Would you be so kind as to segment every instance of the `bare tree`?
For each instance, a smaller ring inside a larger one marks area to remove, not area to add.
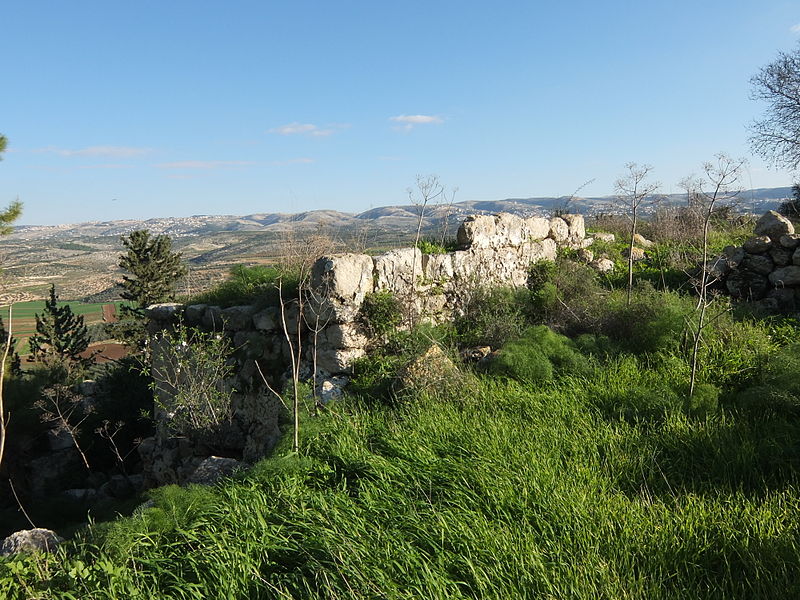
[[[629,220],[630,224],[630,236],[628,252],[628,270],[627,303],[630,304],[633,285],[633,265],[634,259],[633,252],[634,242],[639,214],[643,204],[651,197],[660,186],[658,182],[648,182],[647,178],[652,169],[651,165],[641,165],[631,162],[624,165],[628,172],[615,182],[615,204],[622,210]]]
[[[692,330],[692,346],[691,369],[689,397],[693,395],[696,383],[699,351],[701,344],[703,331],[706,326],[706,315],[710,303],[709,288],[715,281],[708,266],[708,240],[710,224],[715,210],[720,204],[732,201],[741,191],[737,186],[739,179],[746,164],[745,159],[734,159],[723,153],[718,153],[714,161],[706,162],[703,166],[705,180],[699,180],[695,199],[697,210],[701,211],[703,219],[701,261],[701,268],[697,285],[698,299],[696,308],[697,318]]]
[[[751,79],[753,99],[767,102],[767,107],[763,118],[754,122],[750,128],[750,141],[754,151],[777,166],[797,169],[800,164],[800,45],[790,53],[779,53],[777,59],[764,67]]]

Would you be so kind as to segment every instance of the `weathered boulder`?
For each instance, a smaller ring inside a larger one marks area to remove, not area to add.
[[[774,263],[770,257],[766,255],[750,254],[746,254],[739,268],[763,275],[769,275],[772,271],[774,267]]]
[[[424,277],[423,261],[421,251],[416,248],[402,248],[404,249],[393,250],[376,257],[374,261],[376,277],[376,289],[387,290],[399,295],[408,294]]]
[[[317,260],[312,268],[311,285],[313,292],[313,297],[309,305],[310,310],[320,315],[322,322],[331,319],[338,322],[347,322],[355,319],[367,293],[374,291],[373,270],[374,266],[372,257],[361,254],[344,254],[335,256],[323,257]]]
[[[796,249],[798,250],[795,250],[792,256],[792,264],[795,265],[800,266],[800,248]]]
[[[361,348],[366,346],[369,341],[367,333],[362,325],[358,323],[334,323],[324,329],[324,335],[326,340],[329,345],[335,348]]]
[[[616,239],[615,235],[611,233],[598,232],[593,234],[593,238],[599,241],[607,243],[614,243]]]
[[[207,304],[195,304],[184,307],[184,319],[188,325],[196,325],[201,323],[203,315],[207,307]]]
[[[622,253],[623,257],[627,258],[632,255],[633,261],[640,261],[646,259],[646,254],[644,250],[636,246],[631,247],[633,248],[625,248]]]
[[[344,393],[344,389],[349,382],[349,378],[345,377],[332,377],[323,380],[319,386],[318,393],[318,399],[323,404],[327,404],[342,397]]]
[[[0,556],[24,552],[54,552],[58,546],[62,541],[54,531],[48,529],[36,528],[34,529],[17,531],[5,538],[0,546]]]
[[[725,277],[731,270],[725,257],[723,256],[707,261],[706,266],[706,272],[711,279],[719,280]]]
[[[427,393],[433,395],[444,395],[449,396],[457,390],[467,375],[460,370],[438,345],[434,345],[407,365],[401,372],[393,383],[392,388],[396,394],[402,394],[408,392]]]
[[[580,244],[584,239],[586,235],[585,232],[585,224],[584,217],[579,214],[566,214],[561,216],[568,226],[568,238],[571,244]]]
[[[586,248],[580,248],[577,253],[577,257],[581,262],[590,263],[594,260],[594,253],[590,250]]]
[[[777,287],[795,286],[800,285],[800,266],[792,265],[777,269],[769,275],[769,279],[772,284]]]
[[[762,298],[769,288],[769,280],[765,276],[745,270],[734,270],[728,277],[726,281],[726,286],[732,297],[739,298],[757,300]]]
[[[763,253],[768,251],[772,245],[770,237],[766,236],[754,236],[745,241],[742,247],[746,253],[755,254]]]
[[[615,267],[614,262],[607,258],[600,258],[595,260],[590,263],[590,266],[598,272],[602,274],[609,273],[613,271]]]
[[[744,259],[745,255],[744,249],[742,247],[726,246],[723,250],[723,254],[727,261],[728,266],[732,269],[737,269]]]
[[[184,305],[179,303],[160,303],[147,306],[146,313],[149,318],[156,321],[171,321],[178,318],[184,309]]]
[[[457,243],[461,246],[467,248],[486,248],[491,246],[495,238],[496,232],[496,224],[495,217],[491,215],[475,215],[466,218],[460,226],[457,232]]]
[[[781,236],[779,242],[781,246],[787,249],[791,250],[797,248],[800,243],[800,234],[795,233],[791,234],[786,234]]]
[[[531,217],[524,220],[529,235],[529,239],[535,241],[544,239],[548,237],[550,230],[550,224],[549,220],[543,217]]]
[[[253,326],[256,330],[263,331],[274,331],[278,329],[278,324],[280,320],[280,317],[278,309],[270,307],[253,314],[252,319]]]
[[[223,322],[221,314],[223,310],[218,306],[207,306],[203,314],[201,321],[204,328],[208,330],[221,330],[223,326]]]
[[[779,240],[781,236],[795,233],[794,227],[790,220],[775,211],[770,210],[760,217],[756,223],[754,234],[757,236],[767,236],[772,240]]]
[[[550,228],[549,237],[558,243],[564,243],[568,241],[570,234],[570,228],[566,221],[560,217],[555,217],[550,220]]]
[[[655,243],[638,233],[634,235],[634,244],[642,248],[648,248],[653,247]]]
[[[773,261],[776,266],[786,266],[792,263],[792,251],[782,247],[775,246],[769,250],[769,255]]]
[[[211,456],[202,461],[188,479],[188,482],[203,485],[211,485],[217,482],[223,478],[231,476],[234,472],[243,467],[240,461],[230,458]]]
[[[249,305],[233,306],[222,310],[220,314],[223,324],[224,331],[236,331],[248,329],[252,326],[252,318],[256,311],[256,307]]]

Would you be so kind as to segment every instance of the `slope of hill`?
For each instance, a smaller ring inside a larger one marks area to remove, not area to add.
[[[187,286],[196,291],[218,280],[235,263],[269,263],[284,254],[287,241],[314,232],[330,237],[334,248],[348,249],[385,248],[409,243],[418,225],[420,206],[410,205],[375,207],[356,215],[333,210],[317,210],[298,213],[255,213],[248,215],[202,215],[134,220],[101,221],[55,226],[18,225],[11,235],[0,239],[4,279],[0,300],[28,300],[42,297],[51,283],[56,284],[65,299],[90,298],[108,300],[114,297],[113,284],[121,277],[116,262],[121,249],[120,236],[141,228],[171,236],[190,264],[191,272]],[[526,216],[547,215],[559,209],[587,214],[609,210],[613,197],[568,197],[564,196],[464,201],[448,205],[432,205],[425,208],[422,231],[427,234],[454,233],[458,223],[468,214],[509,212]],[[740,194],[739,210],[757,213],[773,208],[791,195],[791,187],[746,190]],[[662,198],[663,203],[682,204],[684,195],[674,194]]]

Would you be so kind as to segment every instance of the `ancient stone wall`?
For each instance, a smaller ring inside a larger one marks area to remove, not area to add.
[[[724,283],[725,289],[734,298],[760,302],[764,308],[777,311],[791,311],[800,305],[800,235],[796,234],[791,221],[774,211],[768,211],[757,221],[753,236],[740,247],[729,246],[725,248],[722,256],[712,261],[707,267],[714,278]]]
[[[228,453],[252,461],[268,452],[279,439],[278,419],[281,412],[281,401],[264,387],[261,372],[290,364],[291,350],[282,326],[294,334],[301,319],[302,358],[301,379],[309,379],[315,374],[319,386],[318,393],[323,402],[342,388],[354,359],[364,355],[370,339],[361,318],[361,308],[367,295],[384,290],[394,294],[416,321],[444,322],[460,312],[470,293],[478,287],[526,285],[530,264],[543,260],[554,260],[559,247],[584,248],[593,241],[586,237],[582,215],[567,215],[550,219],[502,214],[467,217],[458,230],[459,251],[428,255],[415,248],[396,249],[377,256],[362,254],[342,254],[320,257],[314,265],[302,317],[296,300],[288,303],[282,316],[277,307],[236,306],[223,309],[216,306],[167,304],[150,307],[150,332],[156,336],[152,347],[154,365],[158,364],[161,345],[169,341],[157,334],[170,329],[179,320],[189,326],[216,331],[229,337],[234,349],[235,375],[230,385],[234,390],[234,417],[218,444]],[[207,444],[170,436],[168,427],[159,427],[160,434],[143,442],[141,448],[147,486],[190,481],[210,452]],[[167,386],[155,385],[158,393],[168,393]],[[170,415],[157,415],[163,426]],[[168,405],[169,398],[159,398],[162,405]],[[275,372],[266,372],[266,376],[276,378]]]

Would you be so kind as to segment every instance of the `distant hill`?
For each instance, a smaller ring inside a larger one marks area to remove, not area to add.
[[[314,210],[295,214],[279,213],[261,213],[242,216],[224,215],[198,215],[187,217],[172,217],[143,220],[121,220],[50,226],[25,225],[16,227],[13,234],[5,239],[30,241],[38,239],[57,240],[72,240],[79,238],[119,237],[136,229],[146,228],[155,234],[167,234],[174,237],[197,236],[226,232],[266,232],[279,233],[294,230],[306,231],[323,227],[341,230],[350,230],[371,226],[380,230],[401,232],[416,227],[420,207],[413,205],[376,207],[355,215],[332,210]],[[525,216],[546,215],[558,209],[587,214],[607,210],[613,204],[613,197],[565,197],[552,197],[512,198],[499,200],[478,200],[464,201],[445,206],[439,205],[426,207],[424,228],[434,227],[444,219],[455,222],[470,214],[509,212]],[[745,212],[759,213],[776,207],[791,195],[791,187],[747,189],[739,194],[738,208]],[[685,195],[673,194],[662,197],[662,201],[676,205],[685,202]]]

